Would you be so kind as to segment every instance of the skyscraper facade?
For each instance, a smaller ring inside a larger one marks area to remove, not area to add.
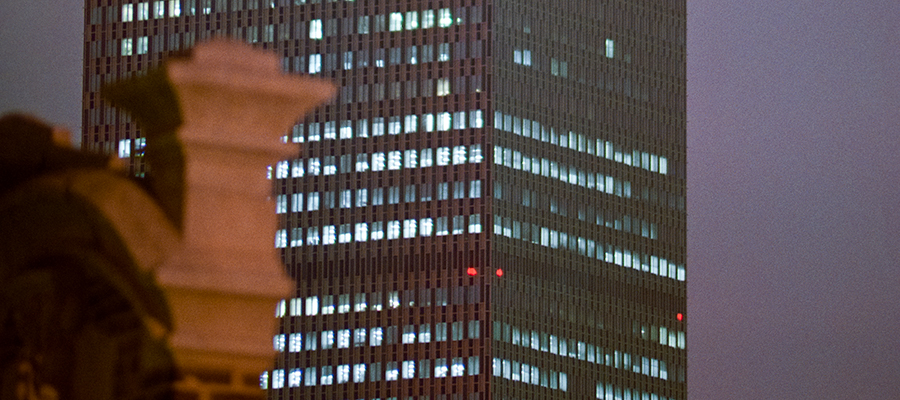
[[[130,158],[134,174],[145,172],[140,157],[144,141],[128,116],[104,106],[96,95],[102,83],[145,71],[171,54],[212,36],[231,36],[278,53],[287,72],[316,75],[333,80],[340,88],[338,98],[287,132],[284,140],[303,144],[298,157],[272,165],[273,195],[281,223],[274,240],[298,289],[275,310],[281,328],[272,341],[279,355],[272,370],[262,373],[260,383],[273,399],[392,399],[445,400],[567,398],[624,399],[686,399],[685,31],[685,0],[535,1],[475,0],[193,0],[159,1],[86,0],[84,146]]]

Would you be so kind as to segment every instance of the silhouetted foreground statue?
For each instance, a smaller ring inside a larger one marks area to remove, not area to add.
[[[296,154],[298,149],[279,140],[295,120],[334,94],[332,85],[311,79],[280,74],[278,58],[243,44],[221,40],[198,45],[188,58],[171,59],[164,68],[107,88],[104,95],[117,106],[133,114],[147,140],[148,180],[138,181],[111,167],[108,157],[76,151],[55,142],[53,128],[25,115],[8,115],[0,118],[0,399],[131,399],[212,398],[227,392],[229,398],[261,398],[264,393],[235,384],[270,367],[273,353],[271,342],[273,320],[267,318],[293,285],[286,277],[273,246],[275,218],[268,196],[272,186],[265,178],[265,166]],[[231,381],[205,387],[195,376],[223,372]]]

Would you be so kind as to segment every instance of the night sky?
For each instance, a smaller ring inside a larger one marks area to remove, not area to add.
[[[819,0],[772,1],[688,0],[688,188],[689,399],[900,399],[900,137],[900,0],[865,0],[846,2]],[[15,109],[27,110],[77,131],[80,127],[82,0],[5,0],[0,3],[0,113]]]

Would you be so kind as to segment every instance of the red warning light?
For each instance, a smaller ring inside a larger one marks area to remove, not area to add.
[[[503,271],[502,269],[498,269],[496,270],[496,274],[498,277],[502,277],[503,275]]]
[[[467,274],[471,276],[475,276],[477,272],[475,268],[473,267],[469,267],[467,270]]]
[[[676,317],[678,321],[682,321],[684,317],[682,313],[677,313]]]

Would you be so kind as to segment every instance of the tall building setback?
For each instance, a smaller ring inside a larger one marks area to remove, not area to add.
[[[171,55],[215,35],[238,38],[282,55],[285,72],[329,77],[341,88],[337,99],[297,125],[283,139],[303,145],[297,157],[272,166],[273,195],[282,226],[273,238],[298,289],[275,310],[281,329],[272,339],[278,354],[274,368],[261,374],[260,384],[272,399],[462,400],[551,399],[686,399],[686,223],[685,0],[562,0],[558,1],[468,0],[192,0],[158,1],[86,0],[83,145],[131,160],[132,173],[144,175],[142,135],[128,116],[104,105],[97,94],[101,84],[144,72]],[[270,323],[272,315],[260,315],[260,323]]]

